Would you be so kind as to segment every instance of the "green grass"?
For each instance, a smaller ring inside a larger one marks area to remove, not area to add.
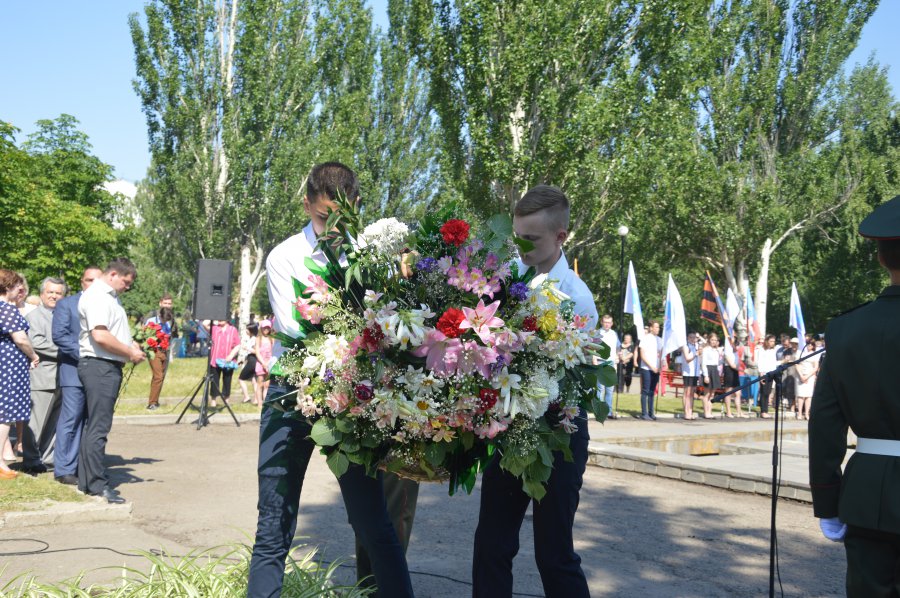
[[[621,415],[641,415],[640,394],[620,394],[618,398],[618,406],[616,410]],[[683,414],[683,408],[682,397],[665,396],[663,397],[657,397],[655,403],[655,409],[656,413],[672,414]],[[694,399],[693,413],[703,414],[702,403],[700,399]],[[718,413],[721,409],[721,403],[713,403],[713,409],[714,413]],[[616,400],[614,396],[613,404],[616,409]],[[758,412],[758,407],[753,409]]]
[[[89,500],[86,496],[80,494],[71,486],[58,483],[53,479],[52,474],[45,474],[34,477],[27,475],[21,474],[14,479],[10,480],[0,480],[0,512],[35,510],[46,507],[47,503],[62,502],[83,502]]]
[[[161,395],[165,397],[175,397],[180,398],[191,394],[205,374],[207,362],[206,358],[183,358],[170,361]],[[135,366],[126,365],[124,369],[124,377],[127,381],[121,394],[121,398],[126,399],[132,398],[146,400],[149,395],[151,371],[146,361]],[[240,390],[237,386],[237,376],[233,377],[233,390],[240,394]]]
[[[169,557],[140,552],[147,567],[114,568],[120,575],[115,587],[107,585],[88,585],[84,583],[84,574],[59,584],[43,584],[33,576],[21,575],[0,588],[0,596],[15,597],[83,598],[93,597],[114,598],[196,597],[243,598],[247,595],[247,583],[250,555],[250,548],[244,544],[192,553],[182,557]],[[320,563],[315,560],[315,552],[311,551],[297,558],[300,550],[309,551],[307,547],[298,547],[289,558],[282,596],[286,598],[354,598],[370,595],[368,591],[359,588],[339,585],[332,579],[341,562]]]

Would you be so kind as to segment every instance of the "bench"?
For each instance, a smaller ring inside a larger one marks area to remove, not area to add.
[[[671,370],[666,370],[661,373],[666,378],[666,384],[671,386],[674,390],[676,399],[680,397],[680,393],[683,391],[684,385],[683,375]],[[720,388],[714,391],[713,402],[718,402],[722,400],[717,396],[724,394],[724,390]],[[701,377],[696,387],[698,393],[705,393],[705,388],[701,382],[703,377]],[[695,397],[699,398],[696,394]]]

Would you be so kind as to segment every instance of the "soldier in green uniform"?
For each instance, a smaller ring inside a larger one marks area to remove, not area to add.
[[[877,241],[879,262],[890,272],[891,284],[873,301],[833,319],[826,331],[827,355],[814,390],[809,428],[810,481],[815,515],[826,538],[844,543],[847,559],[846,595],[854,597],[900,596],[900,378],[897,367],[900,356],[900,195],[875,209],[860,225],[859,234]],[[857,449],[843,472],[841,467],[846,451],[848,425],[858,437]]]

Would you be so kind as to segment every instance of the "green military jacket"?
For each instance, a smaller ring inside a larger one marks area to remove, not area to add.
[[[815,516],[821,518],[840,517],[845,524],[900,534],[900,457],[854,453],[843,472],[841,466],[845,456],[848,425],[858,437],[900,440],[900,286],[890,286],[874,301],[833,319],[826,331],[827,353],[814,390],[809,428],[810,483]]]

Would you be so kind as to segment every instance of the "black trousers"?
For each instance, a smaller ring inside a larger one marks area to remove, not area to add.
[[[94,495],[101,493],[108,484],[104,463],[108,436],[112,423],[115,404],[122,380],[122,364],[89,357],[81,357],[78,367],[79,377],[84,388],[85,398],[86,422],[82,434],[78,462],[78,488],[83,492]]]
[[[308,464],[315,446],[308,438],[311,428],[309,424],[265,406],[261,413],[258,471],[259,494],[257,531],[249,569],[248,598],[274,598],[281,595],[286,561],[296,529],[301,491]],[[367,477],[362,467],[354,465],[338,480],[348,517],[360,543],[368,555],[366,560],[378,586],[378,596],[384,598],[402,598],[413,595],[404,550],[387,511],[403,513],[402,509],[387,503],[381,475],[376,478]],[[405,539],[408,543],[416,499],[407,495],[405,507],[412,510],[400,518],[408,522]],[[275,379],[267,392],[269,399],[291,390]]]
[[[209,391],[211,398],[225,397],[226,399],[230,397],[232,379],[235,369],[221,368],[214,366],[211,369],[212,377]]]
[[[900,534],[896,534],[853,526],[849,526],[844,541],[847,559],[847,569],[846,588],[848,598],[875,598],[900,596]]]
[[[585,413],[576,419],[579,429],[570,439],[573,461],[567,462],[560,451],[554,454],[553,470],[547,484],[547,494],[538,502],[528,497],[522,489],[521,480],[502,470],[496,459],[486,468],[482,479],[479,521],[474,540],[473,571],[473,598],[507,598],[512,596],[513,580],[512,565],[519,548],[519,533],[529,504],[533,505],[533,522],[535,558],[546,598],[589,598],[589,591],[580,558],[574,549],[573,526],[588,455],[589,437]]]

